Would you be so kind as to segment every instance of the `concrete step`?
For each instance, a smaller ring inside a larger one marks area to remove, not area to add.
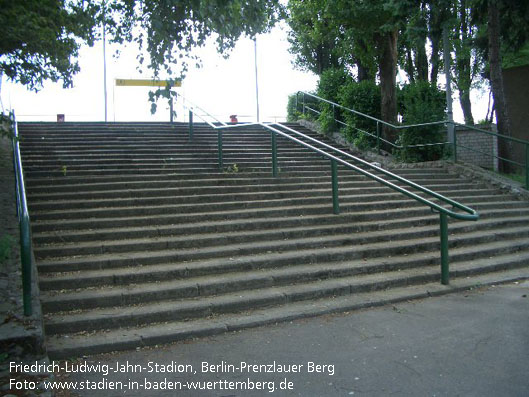
[[[146,183],[160,181],[164,181],[176,183],[189,183],[188,180],[198,180],[211,182],[216,180],[218,184],[227,183],[238,183],[238,179],[254,180],[258,180],[262,178],[266,180],[282,181],[293,180],[307,180],[311,178],[318,179],[330,177],[330,172],[322,173],[304,173],[302,176],[295,173],[282,172],[279,178],[273,178],[270,171],[265,172],[239,173],[226,173],[217,171],[210,174],[189,173],[191,174],[176,173],[172,174],[143,173],[138,175],[124,175],[120,176],[106,175],[92,176],[89,181],[85,178],[62,175],[58,177],[36,178],[26,178],[30,185],[29,188],[42,186],[49,187],[47,186],[82,185],[86,184],[87,186],[104,184],[105,185],[116,183]],[[435,177],[438,175],[447,175],[442,170],[432,169],[425,170],[419,169],[406,169],[396,171],[399,175],[413,179],[413,176],[426,173]],[[360,177],[352,173],[344,173],[340,175],[340,180],[351,178]]]
[[[334,261],[382,256],[393,256],[440,249],[438,236],[415,240],[413,234],[373,232],[349,236],[335,240],[328,238],[322,243],[323,238],[307,238],[303,239],[232,244],[219,247],[206,247],[202,249],[180,249],[176,248],[160,249],[154,252],[144,251],[131,251],[124,253],[107,253],[94,256],[82,256],[44,259],[39,261],[39,270],[44,273],[145,266],[181,262],[187,262],[185,266],[192,266],[190,262],[224,258],[230,264],[238,266],[249,263],[259,263],[261,267],[310,263],[317,261]],[[483,231],[463,233],[450,237],[449,247],[488,243],[500,239],[514,239],[526,237],[529,231],[523,226],[495,231]]]
[[[264,307],[285,306],[298,302],[358,294],[367,292],[427,283],[434,283],[439,277],[439,266],[429,266],[424,268],[407,268],[391,271],[357,274],[336,279],[320,280],[316,283],[306,282],[286,286],[270,287],[266,286],[243,293],[227,293],[198,299],[179,301],[165,301],[153,304],[127,307],[124,301],[120,307],[94,310],[68,314],[48,316],[46,324],[46,332],[51,335],[94,331],[143,326],[149,324],[180,321],[239,312]],[[499,262],[492,260],[482,260],[480,264],[470,261],[460,263],[451,275],[455,279],[501,271],[507,268],[516,270],[512,273],[528,276],[526,263],[529,258],[529,253],[524,252],[511,255],[502,255]]]
[[[204,217],[216,217],[216,214],[237,212],[237,218],[268,216],[275,216],[279,213],[304,215],[321,214],[329,211],[330,197],[312,198],[305,199],[289,197],[275,200],[258,200],[246,201],[240,200],[218,203],[200,203],[138,206],[103,208],[95,208],[68,210],[69,209],[40,212],[38,211],[32,212],[32,218],[37,222],[52,220],[101,219],[109,217],[120,218],[152,216],[160,216],[166,214],[185,214],[189,216],[194,213],[197,218]],[[374,211],[378,209],[413,208],[425,206],[412,199],[403,199],[387,202],[383,200],[360,203],[356,200],[357,196],[341,194],[340,199],[340,208],[342,212],[353,212]],[[483,210],[499,208],[528,208],[528,203],[517,201],[493,201],[474,204],[478,210]]]
[[[226,204],[235,200],[242,203],[266,201],[271,204],[278,200],[290,200],[295,199],[298,204],[306,204],[327,203],[332,195],[330,186],[316,186],[312,188],[301,186],[296,190],[290,191],[286,190],[274,191],[275,189],[252,191],[240,193],[225,193],[223,188],[212,189],[208,194],[183,194],[177,189],[154,190],[135,192],[110,192],[108,197],[103,196],[97,197],[86,197],[82,194],[77,195],[78,199],[63,197],[53,200],[47,196],[45,200],[35,200],[32,209],[35,214],[45,211],[56,211],[59,207],[62,211],[74,209],[84,209],[136,207],[173,205],[188,204],[211,204],[213,209],[216,204],[222,203]],[[365,189],[346,189],[342,187],[340,191],[340,199],[346,199],[350,196],[363,203],[384,200],[388,201],[401,199],[402,195],[398,193],[392,193],[385,191],[379,193],[375,196],[372,192],[365,192]],[[516,197],[501,197],[497,193],[487,194],[478,191],[463,193],[459,191],[449,191],[451,198],[466,203],[478,203],[499,201],[500,197],[506,200],[516,201]],[[426,198],[426,193],[420,195]]]
[[[110,286],[162,281],[172,277],[179,279],[208,274],[227,272],[234,268],[233,257],[229,259],[207,266],[209,259],[202,259],[199,266],[186,262],[181,264],[171,263],[139,267],[129,266],[122,268],[115,268],[78,271],[74,273],[59,274],[41,273],[40,282],[41,291],[76,289],[79,281],[86,288],[106,285]],[[269,240],[290,237],[298,231],[293,229],[289,234],[286,230],[282,236],[281,232],[257,233],[245,239],[245,235],[237,234],[233,236],[221,236],[213,235],[208,238],[204,236],[192,236],[183,242],[182,249],[195,245],[212,247],[246,242],[254,240]],[[321,248],[326,248],[343,245],[344,240],[351,245],[360,244],[364,245],[374,241],[378,242],[387,241],[400,241],[399,230],[390,229],[368,234],[364,232],[365,237],[355,239],[349,242],[346,237],[339,238],[338,231],[330,230],[324,231],[337,233],[331,236],[323,234],[321,230],[313,230],[320,237]],[[460,224],[451,226],[450,230],[452,237],[456,234],[496,229],[507,224],[522,226],[527,225],[527,219],[520,219],[517,223],[510,221],[488,221],[477,228],[471,224]],[[438,224],[432,224],[428,226],[417,226],[413,228],[413,232],[406,235],[407,239],[420,237],[435,237],[438,233]],[[302,230],[296,238],[308,238],[314,235]],[[138,248],[142,244],[149,244],[144,240],[136,240]],[[235,263],[235,266],[244,267],[245,261]],[[132,251],[134,241],[129,241],[127,245]],[[485,252],[490,255],[490,250],[481,249]],[[329,244],[330,237],[336,238]],[[298,264],[293,259],[291,265]],[[434,258],[439,257],[434,252]],[[381,234],[383,238],[377,239]],[[463,244],[460,239],[459,244]],[[514,247],[519,247],[515,243]],[[83,253],[82,249],[79,254]]]
[[[245,234],[259,232],[267,233],[267,231],[281,228],[288,232],[297,230],[302,231],[314,229],[321,230],[334,230],[338,232],[357,232],[395,228],[417,227],[440,222],[437,214],[426,213],[424,216],[402,217],[395,216],[395,219],[386,219],[382,222],[376,219],[370,220],[357,220],[353,214],[343,214],[338,218],[333,215],[323,215],[312,217],[292,217],[270,218],[262,220],[232,220],[212,222],[200,222],[166,225],[147,225],[136,227],[122,227],[118,224],[106,229],[70,230],[65,234],[59,230],[48,232],[42,231],[33,233],[33,238],[36,243],[46,245],[57,243],[69,244],[70,243],[115,241],[139,238],[155,238],[173,236],[200,235],[238,233]],[[481,216],[482,220],[492,219],[502,217],[508,220],[524,219],[529,214],[529,210],[523,212],[502,209],[500,210],[491,210]]]
[[[235,304],[245,305],[247,300],[257,296],[265,305],[277,304],[276,299],[282,300],[289,291],[296,291],[297,298],[291,297],[289,301],[308,299],[359,292],[350,290],[351,285],[360,285],[366,289],[384,288],[388,286],[372,286],[373,281],[405,285],[414,282],[409,279],[415,277],[419,279],[425,277],[433,281],[440,278],[440,268],[434,259],[421,261],[419,265],[411,257],[411,265],[406,260],[395,264],[379,263],[372,266],[365,263],[352,262],[347,266],[328,264],[321,266],[278,269],[272,269],[257,273],[233,273],[224,277],[210,278],[202,277],[179,283],[173,290],[163,289],[168,283],[141,286],[141,296],[137,293],[140,288],[124,290],[121,299],[117,294],[120,289],[76,292],[79,302],[89,300],[91,304],[79,307],[72,304],[76,299],[72,296],[64,296],[67,304],[48,314],[49,319],[56,319],[57,326],[45,328],[48,333],[74,333],[90,327],[88,324],[80,325],[79,320],[86,321],[88,316],[92,330],[143,324],[127,324],[131,317],[154,316],[160,320],[155,321],[151,319],[145,322],[162,322],[170,319],[182,320],[203,316],[203,312],[214,302],[227,298]],[[480,263],[470,260],[453,263],[454,273],[460,276],[497,271],[507,268],[527,268],[528,250],[498,254],[499,261],[480,257]],[[52,297],[46,297],[45,304],[53,308],[57,304]],[[189,306],[204,308],[193,313]],[[288,287],[280,292],[278,297],[277,290],[282,287]],[[170,313],[161,314],[161,311],[168,311],[169,306]]]
[[[66,167],[67,170],[79,170],[96,168],[109,169],[113,169],[143,167],[153,168],[158,167],[177,167],[182,169],[193,168],[197,166],[198,159],[179,159],[172,157],[161,157],[154,159],[102,159],[94,158],[92,159],[64,160],[60,158],[56,159],[42,160],[31,160],[31,164],[30,169],[54,170],[58,167]],[[237,156],[231,156],[227,157],[223,157],[224,163],[231,164],[235,163],[241,167],[245,168],[249,168],[253,166],[260,167],[266,167],[271,163],[271,159],[266,157],[252,158]],[[313,158],[309,156],[291,157],[282,156],[278,160],[278,164],[283,165],[290,165],[294,163],[298,166],[320,165],[323,167],[328,167],[328,161],[317,157]],[[200,158],[200,166],[205,167],[209,167],[218,166],[217,158]]]
[[[411,300],[427,298],[470,289],[474,287],[511,282],[528,278],[526,269],[516,269],[499,273],[476,275],[471,278],[454,278],[450,286],[444,286],[436,282],[366,292],[311,301],[294,302],[289,304],[238,313],[223,314],[193,321],[175,321],[136,328],[102,331],[88,335],[84,333],[73,335],[56,335],[48,337],[48,353],[51,359],[61,359],[137,348],[177,342],[198,337],[212,336],[227,332],[232,332],[250,328],[327,314],[353,311]]]
[[[138,239],[118,240],[114,236],[114,241],[78,242],[71,244],[66,244],[60,239],[56,239],[54,244],[50,244],[36,248],[35,252],[36,258],[43,259],[49,257],[55,257],[104,254],[109,253],[120,253],[138,250],[152,251],[160,249],[179,248],[208,247],[233,243],[260,241],[282,240],[309,237],[330,235],[337,239],[346,238],[351,233],[359,233],[358,227],[352,225],[323,227],[314,225],[311,229],[307,226],[290,229],[274,229],[238,232],[229,234],[225,233],[214,233],[188,234],[181,236],[162,236],[158,233],[154,236]],[[525,217],[511,219],[493,219],[476,224],[475,222],[467,223],[456,223],[451,227],[451,231],[462,230],[491,228],[500,226],[529,224],[529,218]],[[401,228],[411,227],[400,222],[387,222],[382,225],[376,225],[378,230],[390,230],[391,226],[397,225]],[[411,233],[417,233],[419,226],[415,226]],[[432,233],[438,233],[437,228]],[[372,223],[370,227],[376,227]]]
[[[116,176],[125,174],[132,175],[150,174],[154,173],[169,174],[175,174],[176,178],[183,172],[180,168],[172,166],[164,167],[146,167],[126,168],[90,169],[64,170],[60,168],[47,170],[41,170],[29,168],[27,172],[29,178],[42,178],[67,176],[80,177],[80,176],[91,177],[95,175],[112,175]],[[282,166],[280,172],[296,172],[302,175],[304,174],[311,175],[330,172],[324,167],[318,165],[312,166],[289,166]],[[218,172],[218,166],[204,166],[198,165],[193,168],[187,168],[184,170],[186,174],[193,173],[199,173],[208,174]],[[271,165],[269,166],[260,166],[252,167],[251,172],[266,173],[271,173]]]
[[[87,191],[87,192],[125,190],[159,189],[184,187],[197,187],[197,185],[229,187],[239,185],[244,186],[251,185],[255,186],[266,185],[291,185],[319,183],[329,183],[330,176],[325,173],[312,175],[298,176],[292,174],[282,173],[278,178],[273,178],[270,173],[221,173],[217,172],[210,175],[199,174],[195,175],[158,175],[124,176],[120,178],[104,177],[83,183],[83,179],[68,177],[41,179],[27,179],[31,184],[30,193],[34,195],[46,193],[52,194],[59,193],[66,193],[70,190]],[[434,179],[450,179],[433,173],[415,174],[404,174],[407,178],[422,182]],[[355,174],[343,174],[339,176],[340,185],[357,181],[369,181],[366,177]],[[457,178],[453,181],[464,182]],[[374,187],[382,188],[381,186],[373,184]],[[474,183],[468,183],[475,187]]]
[[[32,232],[43,232],[81,230],[89,230],[106,229],[118,227],[140,227],[157,225],[161,227],[169,225],[216,223],[221,222],[235,222],[242,225],[241,230],[246,223],[259,224],[263,227],[272,227],[269,219],[273,219],[276,223],[283,217],[288,224],[301,225],[311,223],[316,220],[327,224],[336,222],[341,223],[349,222],[353,223],[371,220],[380,222],[385,220],[428,215],[430,211],[422,206],[409,208],[404,212],[401,208],[394,209],[378,210],[367,212],[348,213],[343,211],[339,217],[333,216],[330,206],[323,206],[319,212],[313,211],[310,215],[305,211],[281,209],[268,209],[254,210],[253,217],[247,217],[248,213],[239,211],[230,211],[202,214],[175,214],[152,216],[138,216],[122,218],[115,218],[56,220],[32,222]],[[505,214],[509,216],[522,216],[529,213],[529,208],[523,206],[516,208],[488,208],[486,213],[493,213],[498,215]]]
[[[209,180],[190,180],[186,183],[174,183],[164,181],[157,184],[153,182],[146,186],[137,186],[130,184],[116,186],[122,189],[116,189],[110,185],[98,187],[100,190],[84,190],[76,185],[69,187],[64,187],[58,191],[49,191],[46,187],[39,188],[39,193],[32,189],[29,195],[34,202],[58,201],[63,200],[70,202],[84,200],[89,200],[123,198],[157,197],[170,196],[174,197],[195,196],[211,197],[211,193],[225,195],[241,194],[262,193],[295,192],[312,190],[331,189],[330,177],[301,179],[297,182],[282,178],[277,180],[262,180],[261,183],[253,179],[236,180],[209,183]],[[357,192],[358,195],[391,193],[400,194],[386,187],[381,186],[367,180],[363,177],[339,179],[339,193],[348,192]],[[474,185],[467,183],[462,183],[455,179],[436,179],[434,183],[424,179],[422,184],[426,187],[435,186],[437,192],[442,193],[459,192],[464,191],[481,193],[485,190],[490,196],[499,192],[489,189],[479,189]],[[400,183],[395,184],[405,186]]]

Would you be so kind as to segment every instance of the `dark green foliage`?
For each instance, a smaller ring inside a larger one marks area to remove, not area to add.
[[[94,35],[94,28],[97,23],[96,15],[100,8],[96,2],[91,2],[75,0],[3,0],[0,7],[0,69],[9,79],[18,82],[33,90],[41,89],[44,80],[48,79],[54,81],[62,80],[65,87],[71,86],[73,75],[80,70],[76,59],[81,42],[93,45]]]
[[[372,81],[366,80],[361,82],[349,81],[340,88],[339,95],[339,103],[343,106],[376,118],[381,118],[381,110],[380,105],[381,97],[380,88]],[[347,139],[355,144],[359,148],[376,147],[376,140],[363,132],[358,130],[366,131],[372,134],[376,134],[376,122],[365,117],[354,114],[343,110],[342,114],[344,121],[348,126],[343,131]]]
[[[321,74],[317,89],[317,95],[330,101],[335,103],[339,103],[339,90],[346,84],[353,81],[351,76],[342,69],[328,69]],[[320,102],[319,105],[319,109],[321,113],[317,120],[320,122],[321,127],[324,132],[330,132],[338,129],[335,119],[341,120],[340,110],[328,103]]]
[[[339,126],[336,121],[337,115],[337,109],[327,104],[321,104],[322,109],[318,119],[320,125],[321,131],[327,134],[331,133],[338,130]]]
[[[287,122],[294,122],[298,121],[301,117],[302,114],[300,110],[302,106],[296,106],[298,105],[297,100],[297,93],[296,93],[289,95],[288,99],[287,108]]]
[[[502,64],[504,69],[506,68],[510,68],[529,65],[529,41],[518,51],[505,53],[503,57],[503,62]]]
[[[435,86],[425,81],[417,81],[417,82],[403,86],[399,93],[399,112],[402,116],[402,123],[406,125],[426,123],[440,121],[445,118],[446,100],[445,92],[440,90]],[[437,143],[446,141],[446,131],[443,125],[437,126],[413,127],[400,130],[397,144],[404,146],[432,143]],[[418,148],[407,148],[397,151],[396,155],[402,160],[406,162],[411,162],[432,161],[440,159],[443,155],[445,149],[444,146],[429,146]]]
[[[305,112],[301,114],[301,118],[312,120],[318,120],[318,113],[321,107],[321,102],[315,98],[309,95],[300,94],[298,97],[298,108],[303,112],[303,104],[305,104]],[[317,94],[311,91],[311,94],[317,95]],[[313,111],[309,109],[315,110]]]
[[[289,18],[287,19],[290,29],[288,40],[291,46],[290,51],[295,57],[294,65],[301,70],[307,70],[319,75],[329,68],[343,67],[343,50],[338,47],[343,41],[343,35],[340,31],[339,26],[332,20],[332,16],[329,12],[329,8],[326,6],[327,0],[289,0],[288,7]]]
[[[320,79],[318,83],[317,90],[317,95],[330,101],[334,102],[338,102],[338,93],[340,88],[345,84],[353,80],[351,77],[345,70],[341,69],[329,69],[321,74]]]
[[[0,112],[0,138],[5,137],[11,139],[15,136],[14,135],[12,127],[12,121],[10,116],[9,115],[1,114]]]
[[[318,120],[318,113],[317,113],[308,109],[309,108],[316,110],[318,112],[320,111],[320,101],[313,97],[309,95],[305,95],[301,92],[289,95],[288,99],[287,108],[287,122],[294,122],[300,119],[314,120]],[[303,104],[305,104],[305,112],[303,112]],[[309,94],[318,95],[313,92]]]
[[[3,264],[10,259],[11,255],[11,253],[14,242],[13,238],[9,235],[5,234],[0,238],[0,264]]]

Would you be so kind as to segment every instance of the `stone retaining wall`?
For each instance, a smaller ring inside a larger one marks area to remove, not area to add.
[[[494,170],[498,170],[498,159],[492,156],[497,156],[498,154],[497,138],[480,132],[460,127],[457,130],[457,157],[459,161]]]

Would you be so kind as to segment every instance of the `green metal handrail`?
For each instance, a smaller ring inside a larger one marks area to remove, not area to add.
[[[525,188],[529,190],[529,141],[500,134],[472,126],[448,120],[410,125],[395,125],[364,113],[346,107],[313,94],[303,91],[296,92],[296,110],[298,106],[298,96],[302,94],[303,114],[306,109],[317,114],[321,114],[321,112],[309,106],[305,102],[305,95],[322,102],[325,102],[333,107],[333,116],[335,113],[335,107],[376,122],[376,134],[357,128],[356,129],[364,134],[372,137],[377,140],[377,151],[380,155],[380,143],[383,142],[394,148],[399,149],[423,147],[439,145],[452,145],[453,151],[454,161],[457,162],[457,146],[479,153],[525,168]],[[501,139],[505,139],[515,143],[525,145],[525,164],[492,154],[486,153],[474,148],[462,145],[457,143],[457,128],[459,127],[472,130]],[[382,124],[397,130],[418,127],[437,125],[441,124],[454,127],[453,142],[443,142],[412,145],[398,145],[381,137],[380,130]],[[334,121],[342,125],[347,126],[347,124],[333,117]]]
[[[27,204],[24,176],[20,151],[18,127],[14,111],[11,114],[13,130],[13,136],[12,140],[13,148],[13,161],[15,173],[16,185],[17,214],[19,219],[20,239],[20,251],[22,270],[23,307],[25,316],[31,316],[33,311],[32,306],[32,270],[33,266],[32,247],[30,220]]]
[[[529,191],[529,141],[500,134],[480,128],[455,122],[451,122],[454,126],[454,139],[452,143],[454,150],[454,161],[457,161],[457,147],[462,147],[469,150],[513,164],[523,168],[525,168],[525,188]],[[461,127],[465,129],[476,131],[486,135],[492,136],[498,139],[506,139],[512,142],[525,145],[525,164],[505,158],[498,155],[491,154],[457,143],[456,133],[457,127]]]
[[[407,125],[395,125],[377,118],[344,106],[304,91],[298,91],[296,95],[296,102],[299,94],[303,94],[303,113],[305,108],[319,115],[321,112],[306,105],[305,102],[305,95],[309,96],[319,101],[327,103],[333,107],[333,115],[336,113],[334,109],[338,108],[371,120],[376,122],[376,134],[357,128],[355,129],[367,135],[377,139],[377,151],[380,155],[380,142],[383,142],[396,149],[401,149],[422,147],[438,145],[448,145],[452,142],[444,142],[424,144],[406,145],[398,145],[381,137],[381,126],[383,125],[397,130],[418,127],[437,125],[444,125],[450,122],[447,120]],[[345,126],[349,126],[347,124],[333,117],[334,121]]]
[[[252,125],[258,125],[271,132],[272,168],[272,174],[275,178],[278,174],[277,157],[277,134],[329,159],[331,167],[333,209],[334,214],[340,214],[339,206],[337,165],[340,164],[411,198],[430,207],[433,212],[438,212],[440,216],[441,262],[441,284],[449,285],[448,224],[448,216],[455,219],[477,221],[480,215],[473,209],[448,198],[384,169],[343,151],[281,124],[275,123],[257,123],[229,125],[216,119],[208,113],[204,111],[209,117],[216,120],[216,124],[196,114],[214,129],[219,131],[218,135],[222,137],[222,130],[226,128],[245,127]],[[461,210],[466,213],[456,212],[408,190],[362,168],[299,139],[277,128],[282,128],[303,138],[365,166],[369,167],[412,188],[416,189],[456,209]],[[218,140],[219,168],[222,171],[222,138]],[[199,107],[195,106],[189,108],[190,116],[190,132],[192,129],[194,109]]]

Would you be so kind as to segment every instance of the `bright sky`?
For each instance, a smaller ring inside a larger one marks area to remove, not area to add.
[[[176,90],[222,120],[228,120],[230,114],[239,114],[239,120],[255,119],[256,111],[254,41],[243,37],[227,60],[217,53],[213,41],[197,52],[203,60],[203,68],[197,69],[192,63],[182,86]],[[4,107],[15,109],[18,120],[56,120],[56,114],[64,113],[67,121],[104,121],[103,42],[98,42],[93,48],[81,48],[79,60],[81,71],[74,79],[74,89],[63,89],[61,83],[45,83],[44,89],[37,93],[29,92],[25,87],[4,81],[2,85],[2,100]],[[299,90],[313,90],[318,79],[315,75],[294,70],[291,61],[293,57],[288,52],[287,32],[283,26],[277,26],[269,34],[257,36],[257,51],[260,115],[261,120],[285,119],[288,95]],[[151,78],[148,72],[141,74],[137,71],[136,48],[132,45],[122,49],[119,59],[114,57],[115,47],[107,45],[107,73],[108,121],[169,121],[168,103],[161,100],[156,114],[151,116],[148,98],[149,87],[115,87],[115,78]],[[182,100],[178,100],[176,108],[178,120],[183,120]]]
[[[228,121],[230,114],[237,114],[240,121],[255,120],[256,112],[254,41],[243,37],[227,60],[217,53],[213,41],[197,52],[203,60],[203,67],[198,69],[191,63],[186,79],[177,91],[222,120]],[[22,121],[33,120],[54,121],[58,113],[65,114],[66,121],[103,121],[105,112],[104,105],[103,61],[102,42],[98,42],[93,48],[82,47],[79,60],[82,71],[74,78],[74,88],[64,90],[61,83],[45,83],[44,89],[37,93],[30,92],[24,86],[3,81],[1,94],[4,107],[15,109],[18,119]],[[261,121],[283,121],[286,116],[287,96],[299,90],[314,90],[318,79],[315,75],[295,70],[292,65],[293,56],[288,52],[287,31],[285,25],[281,23],[268,34],[257,36],[257,51],[260,115]],[[147,87],[115,87],[115,78],[152,78],[146,73],[141,74],[137,71],[136,46],[122,47],[119,59],[114,57],[115,47],[107,45],[107,75],[108,121],[169,121],[168,103],[160,101],[156,115],[151,115]],[[485,118],[488,96],[474,92],[472,98],[475,121]],[[186,115],[180,98],[176,104],[177,120],[184,121]],[[454,93],[454,116],[457,121],[462,121],[461,109]]]

